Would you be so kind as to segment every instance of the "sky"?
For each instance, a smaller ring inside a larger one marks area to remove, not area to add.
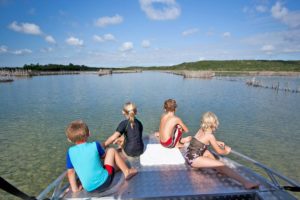
[[[25,64],[70,64],[68,63],[97,67],[157,66],[166,66],[178,64],[184,62],[191,62],[203,60],[244,60],[248,59],[285,60],[300,60],[300,0],[178,0],[78,0],[74,1],[66,0],[0,0],[0,67],[21,67]]]

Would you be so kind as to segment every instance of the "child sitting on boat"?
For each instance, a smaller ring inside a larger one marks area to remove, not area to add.
[[[186,143],[190,142],[191,138],[191,136],[190,136],[183,138],[182,137],[183,132],[188,132],[188,128],[187,127],[179,117],[175,115],[176,110],[177,106],[176,101],[172,99],[169,99],[164,102],[164,108],[165,112],[161,117],[159,131],[159,136],[160,142],[163,146],[167,148],[182,147],[184,146],[184,143]]]
[[[137,113],[137,108],[135,104],[131,102],[128,102],[124,104],[122,112],[126,119],[120,122],[115,132],[104,142],[103,146],[106,147],[113,143],[115,144],[119,144],[122,148],[123,150],[123,154],[132,157],[140,156],[143,153],[144,149],[144,145],[142,137],[143,130],[143,126],[141,122],[135,117]]]
[[[194,168],[212,168],[240,182],[246,189],[250,189],[258,187],[258,184],[256,184],[247,180],[241,176],[233,170],[225,165],[224,163],[220,161],[215,159],[214,155],[207,150],[210,144],[218,154],[225,155],[230,154],[231,148],[221,141],[217,141],[215,137],[214,133],[218,127],[219,123],[217,116],[211,112],[206,112],[202,117],[200,128],[192,139],[185,155],[185,159],[190,166]]]
[[[69,148],[67,152],[66,161],[67,173],[70,185],[73,192],[77,192],[81,190],[81,186],[78,186],[76,179],[75,172],[79,178],[83,187],[86,191],[90,192],[95,190],[100,192],[106,190],[110,185],[113,179],[116,168],[120,168],[124,175],[126,180],[137,174],[137,170],[133,168],[129,168],[116,150],[112,148],[107,149],[106,152],[101,146],[99,142],[87,142],[87,140],[90,135],[89,129],[87,125],[81,120],[76,120],[69,124],[66,130],[66,135],[68,140],[76,144],[76,145]],[[104,159],[104,166],[102,165],[101,158]]]

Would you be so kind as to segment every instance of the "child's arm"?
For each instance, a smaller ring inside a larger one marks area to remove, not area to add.
[[[187,127],[180,118],[177,118],[177,124],[179,124],[182,128],[184,132],[188,132],[189,131]]]
[[[77,192],[81,190],[78,186],[76,180],[75,170],[73,169],[68,169],[67,172],[68,179],[71,187],[72,192]]]
[[[222,155],[226,155],[230,153],[231,149],[230,147],[225,145],[223,142],[219,141],[218,142],[213,134],[210,134],[209,139],[209,141],[213,148],[217,153]],[[221,145],[223,144],[224,146]]]
[[[113,132],[115,133],[113,134],[103,143],[103,147],[105,148],[111,144],[121,135],[120,132],[116,131],[117,132]]]

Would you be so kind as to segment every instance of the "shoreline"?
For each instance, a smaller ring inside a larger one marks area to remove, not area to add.
[[[202,70],[158,70],[144,69],[146,70],[140,69],[121,69],[123,70],[118,69],[114,70],[115,69],[103,69],[105,70],[93,71],[43,71],[21,70],[17,70],[13,71],[9,70],[0,70],[0,77],[27,77],[36,76],[59,75],[70,75],[89,74],[93,74],[101,76],[106,75],[116,74],[135,73],[141,73],[144,71],[154,72],[169,73],[182,76],[185,78],[211,78],[217,76],[300,76],[300,72],[296,71],[224,71]]]
[[[300,72],[284,71],[222,71],[204,70],[144,70],[147,71],[151,71],[167,73],[184,76],[186,78],[211,78],[217,76],[300,76]]]

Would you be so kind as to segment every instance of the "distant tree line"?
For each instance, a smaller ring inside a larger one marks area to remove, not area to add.
[[[93,71],[98,70],[101,68],[94,67],[90,67],[83,65],[77,65],[70,63],[69,65],[55,64],[51,64],[41,65],[38,63],[36,64],[28,64],[30,65],[25,64],[23,67],[24,70],[42,71]]]
[[[42,65],[38,63],[36,64],[26,64],[22,67],[0,67],[0,70],[7,70],[11,71],[22,70],[43,71],[96,71],[100,69],[106,69],[108,68],[98,67],[90,67],[83,65],[79,65],[73,64],[71,63],[67,65],[57,64],[50,64]]]
[[[0,70],[11,70],[11,71],[23,69],[25,70],[40,71],[97,71],[100,69],[123,70],[201,70],[224,71],[291,71],[300,72],[300,60],[289,61],[281,60],[226,60],[222,61],[218,60],[204,60],[206,61],[189,62],[185,62],[177,65],[167,66],[156,66],[146,67],[136,66],[112,68],[108,67],[90,67],[83,65],[77,65],[70,63],[69,65],[53,64],[40,65],[39,63],[35,64],[24,64],[23,68],[15,67],[4,67],[0,68]]]

